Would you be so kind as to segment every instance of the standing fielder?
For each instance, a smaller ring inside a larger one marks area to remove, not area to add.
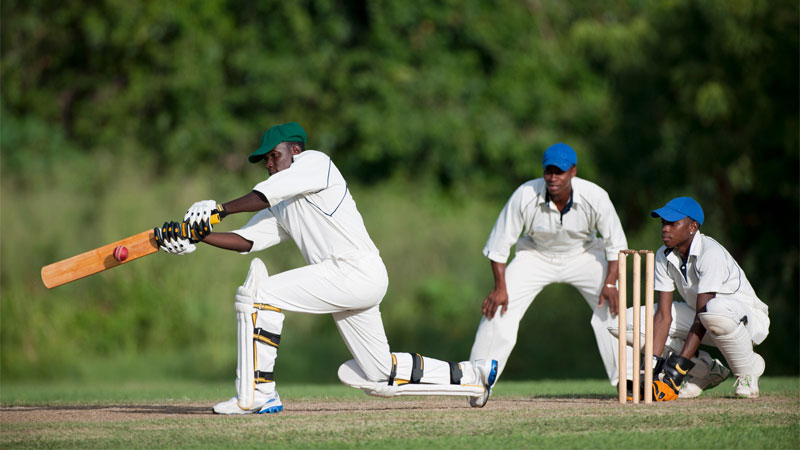
[[[492,360],[450,363],[410,353],[391,353],[384,330],[379,307],[388,286],[387,272],[377,249],[370,238],[343,177],[327,155],[318,151],[305,150],[306,133],[299,124],[292,122],[271,127],[264,135],[260,147],[248,157],[252,164],[263,160],[271,177],[255,186],[252,192],[225,204],[218,204],[212,200],[197,202],[190,207],[185,218],[191,225],[193,233],[187,234],[176,221],[155,230],[161,247],[169,253],[182,255],[193,252],[198,240],[220,248],[246,253],[262,250],[289,239],[295,240],[308,265],[271,276],[260,259],[254,258],[244,282],[236,291],[234,307],[238,326],[238,352],[236,396],[213,407],[215,414],[277,413],[283,409],[273,376],[274,365],[281,337],[285,311],[332,315],[343,339],[355,360],[346,362],[338,371],[341,380],[372,395],[383,396],[422,394],[475,396],[484,404],[496,376],[497,362]],[[214,209],[223,216],[243,212],[257,212],[243,228],[229,233],[212,232],[209,219]]]
[[[498,360],[500,374],[516,342],[520,320],[534,299],[545,286],[552,283],[569,283],[578,289],[594,312],[590,321],[611,384],[617,383],[618,343],[607,329],[617,311],[617,260],[619,250],[627,248],[627,242],[618,217],[606,191],[594,183],[577,177],[577,155],[571,147],[559,142],[547,149],[543,159],[544,177],[525,182],[514,192],[500,214],[483,251],[490,260],[495,282],[494,288],[483,302],[481,319],[471,353],[471,358],[485,358],[491,355]],[[510,249],[516,244],[516,257],[506,266]]]
[[[711,345],[719,349],[736,377],[735,394],[740,397],[754,398],[759,396],[758,380],[765,370],[765,360],[752,348],[765,339],[769,331],[768,307],[757,297],[744,272],[727,250],[715,240],[698,232],[705,216],[701,207],[692,197],[678,197],[650,213],[652,217],[661,219],[663,246],[656,251],[655,270],[655,289],[658,293],[658,305],[654,316],[653,347],[654,355],[671,355],[665,360],[660,356],[654,356],[653,365],[663,368],[662,380],[653,381],[653,394],[657,401],[669,401],[681,397],[696,397],[705,389],[710,389],[723,381],[730,371],[717,360],[709,367],[707,358],[700,357],[698,350],[700,344]],[[685,302],[673,302],[673,293],[676,289]]]

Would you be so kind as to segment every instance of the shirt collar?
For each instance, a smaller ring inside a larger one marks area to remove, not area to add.
[[[574,186],[571,190],[570,197],[568,201],[561,212],[562,216],[568,212],[572,207],[574,203],[573,198],[574,200]],[[545,203],[548,207],[550,204],[550,197],[549,192],[545,187]]]
[[[690,246],[688,257],[689,259],[694,255],[696,259],[699,256],[702,250],[702,239],[703,235],[698,231],[695,235]],[[669,259],[670,255],[674,253],[674,258],[677,258],[676,265],[680,265],[680,262],[682,258],[677,252],[673,252],[674,248],[665,248],[664,253]]]
[[[697,231],[691,245],[690,244],[689,254],[690,258],[692,256],[699,257],[702,251],[702,239],[703,235],[698,231]]]

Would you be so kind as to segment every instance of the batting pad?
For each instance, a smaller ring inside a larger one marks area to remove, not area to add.
[[[484,387],[480,385],[429,384],[416,384],[388,385],[386,381],[369,381],[360,367],[355,360],[351,359],[342,364],[338,370],[338,377],[342,383],[354,388],[362,389],[366,394],[380,397],[409,396],[466,396],[470,397],[479,396],[484,393]]]

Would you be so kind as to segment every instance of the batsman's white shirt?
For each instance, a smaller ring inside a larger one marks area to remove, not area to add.
[[[260,282],[257,295],[260,301],[285,310],[318,314],[331,313],[347,346],[367,376],[373,380],[385,379],[392,367],[391,356],[380,313],[379,305],[388,288],[388,276],[378,250],[369,236],[343,176],[325,153],[307,149],[296,156],[290,167],[271,176],[253,188],[267,198],[271,206],[255,214],[245,226],[233,232],[254,243],[250,252],[262,250],[291,238],[297,245],[309,265],[270,276]]]
[[[743,315],[748,317],[746,326],[756,344],[760,343],[767,337],[769,324],[767,305],[758,298],[744,272],[732,256],[722,245],[712,238],[697,232],[690,245],[688,258],[685,264],[679,254],[663,246],[656,252],[655,269],[655,291],[672,292],[676,289],[688,306],[688,313],[673,315],[673,328],[677,327],[687,333],[694,320],[698,293],[716,293],[713,301],[727,306],[732,319],[738,322]]]
[[[569,210],[562,214],[548,198],[544,179],[540,178],[526,182],[516,189],[501,212],[482,252],[492,261],[506,263],[512,246],[516,245],[516,255],[506,269],[506,284],[509,297],[508,312],[502,316],[499,310],[492,319],[481,318],[470,359],[497,358],[501,372],[516,342],[520,320],[538,293],[547,285],[553,283],[570,283],[579,290],[593,311],[591,322],[608,377],[612,384],[616,382],[617,374],[618,347],[616,339],[608,331],[608,325],[614,323],[606,305],[602,309],[597,306],[606,275],[608,261],[617,261],[619,250],[627,248],[627,242],[619,219],[607,192],[594,183],[574,176],[572,180],[572,203]]]
[[[253,242],[252,251],[260,251],[292,237],[308,264],[315,264],[329,258],[344,258],[367,254],[378,255],[379,251],[371,240],[344,178],[328,156],[319,151],[307,150],[296,155],[290,167],[271,176],[266,180],[256,185],[254,189],[266,197],[271,207],[258,212],[248,224],[236,233]]]

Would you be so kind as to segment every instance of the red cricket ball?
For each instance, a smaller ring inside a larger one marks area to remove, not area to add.
[[[124,246],[117,246],[114,250],[113,255],[114,259],[120,262],[122,262],[126,260],[128,256],[128,251],[126,247]]]

